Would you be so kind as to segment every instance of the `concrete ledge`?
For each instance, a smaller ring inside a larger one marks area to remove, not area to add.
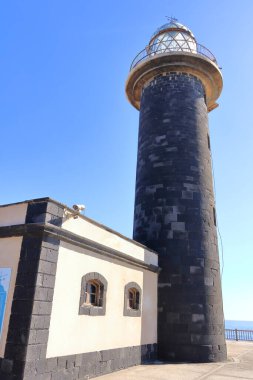
[[[136,259],[128,255],[103,245],[91,240],[85,238],[56,226],[46,223],[32,223],[30,224],[25,224],[9,226],[0,227],[0,238],[15,236],[40,236],[45,235],[60,241],[64,241],[70,244],[78,246],[97,253],[107,257],[113,258],[118,260],[156,273],[159,272],[159,267],[149,264],[144,263],[142,260]]]
[[[52,198],[48,197],[42,197],[44,198],[40,198],[22,201],[8,204],[0,205],[0,209],[3,208],[7,208],[10,206],[20,205],[23,204],[27,204],[32,206],[41,203],[47,202],[54,206],[59,209],[61,209],[69,212],[70,214],[74,212],[74,210],[66,205]],[[142,244],[133,240],[133,239],[127,237],[109,227],[102,224],[82,214],[78,214],[78,218],[80,218],[100,228],[112,233],[125,240],[136,245],[156,254],[158,253],[154,251]],[[51,208],[50,206],[48,212],[52,212]],[[46,220],[42,220],[47,222],[49,222]],[[38,220],[37,223],[39,222]]]

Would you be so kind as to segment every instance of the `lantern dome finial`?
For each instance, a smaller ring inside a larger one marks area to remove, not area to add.
[[[196,53],[196,40],[193,34],[189,28],[178,22],[177,18],[171,17],[167,17],[168,21],[167,23],[158,28],[152,36],[148,46],[153,48],[155,53],[159,53],[164,51],[164,48],[169,49],[173,51],[187,51],[191,52]]]
[[[127,97],[134,107],[140,110],[140,104],[141,96],[144,86],[150,82],[154,77],[174,71],[190,74],[196,77],[202,82],[205,89],[207,107],[209,112],[218,106],[216,101],[220,94],[222,89],[222,75],[220,71],[215,56],[205,47],[197,42],[191,30],[183,24],[179,23],[177,19],[173,17],[167,17],[167,23],[158,28],[142,51],[136,55],[131,65],[129,76],[127,80],[126,89]]]

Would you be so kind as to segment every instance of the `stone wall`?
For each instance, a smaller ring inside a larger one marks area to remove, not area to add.
[[[158,288],[158,353],[160,358],[165,360],[218,361],[226,358],[226,349],[224,336],[223,315],[217,236],[214,214],[215,208],[213,189],[207,110],[204,90],[201,82],[194,76],[182,73],[172,72],[156,77],[144,87],[141,100],[136,185],[135,209],[133,238],[158,252],[161,270]]]

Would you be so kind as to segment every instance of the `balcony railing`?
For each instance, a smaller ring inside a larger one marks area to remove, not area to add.
[[[234,340],[239,341],[239,340],[246,341],[253,341],[253,330],[247,330],[229,329],[225,329],[225,335],[226,339],[230,340]]]
[[[216,59],[212,53],[204,46],[197,43],[190,43],[186,44],[185,40],[176,40],[176,45],[174,41],[171,45],[166,45],[166,42],[162,44],[161,42],[156,43],[148,46],[139,53],[134,59],[131,65],[130,70],[131,70],[139,64],[147,59],[155,56],[160,54],[184,52],[202,55],[203,56],[209,59],[217,65]]]

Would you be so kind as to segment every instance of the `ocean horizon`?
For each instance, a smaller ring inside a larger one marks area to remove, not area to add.
[[[247,330],[253,330],[253,321],[249,321],[235,320],[225,320],[225,329],[230,329]]]

